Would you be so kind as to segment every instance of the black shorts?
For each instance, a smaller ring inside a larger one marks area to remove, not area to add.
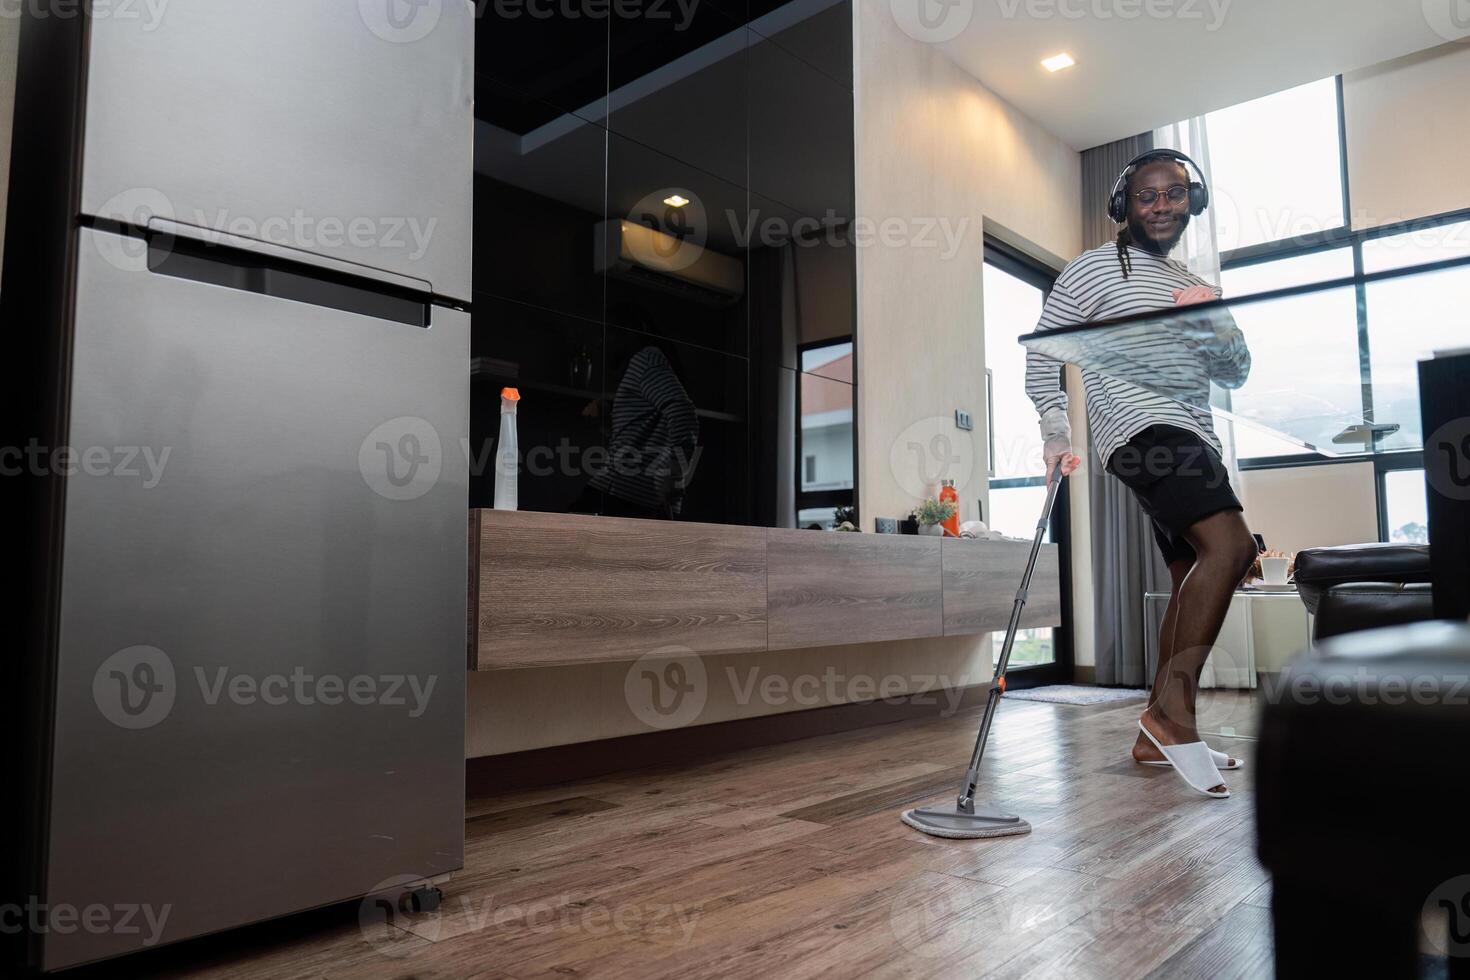
[[[1242,511],[1242,506],[1229,483],[1227,471],[1215,450],[1193,431],[1173,426],[1153,425],[1137,434],[1110,456],[1105,468],[1131,489],[1153,523],[1156,541],[1167,565],[1182,560],[1194,561],[1196,553],[1186,538],[1187,530],[1202,519],[1226,510]]]

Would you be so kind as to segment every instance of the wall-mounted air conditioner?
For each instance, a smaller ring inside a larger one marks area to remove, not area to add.
[[[615,219],[598,223],[595,235],[595,270],[609,275],[712,305],[732,305],[743,296],[745,281],[744,265],[740,260],[703,246],[624,219]]]

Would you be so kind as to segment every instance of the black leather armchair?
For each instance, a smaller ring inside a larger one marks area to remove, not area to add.
[[[1313,639],[1318,640],[1366,629],[1432,620],[1433,610],[1429,549],[1427,545],[1377,543],[1308,549],[1297,553],[1295,575],[1298,591],[1314,619]]]
[[[1470,626],[1441,621],[1360,632],[1326,641],[1294,660],[1265,698],[1255,765],[1258,855],[1273,877],[1272,911],[1277,978],[1357,976],[1388,980],[1418,976],[1421,911],[1453,916],[1442,939],[1450,978],[1470,978],[1470,836],[1466,831],[1462,748],[1470,739]]]

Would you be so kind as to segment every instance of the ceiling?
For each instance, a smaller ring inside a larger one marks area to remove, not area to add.
[[[1449,16],[1454,0],[948,0],[948,18],[933,37],[951,59],[1016,108],[1074,148],[1080,150],[1328,76],[1358,69],[1461,38],[1470,32]],[[1064,50],[1078,61],[1074,67],[1051,75],[1039,61]],[[902,3],[939,4],[947,0],[892,0],[896,12]],[[940,36],[954,33],[967,15],[964,29],[947,41]]]

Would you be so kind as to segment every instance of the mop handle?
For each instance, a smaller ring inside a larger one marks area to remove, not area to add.
[[[1004,679],[1027,597],[1030,583],[1061,483],[1065,477],[1059,471],[1049,487],[1042,513],[1038,521],[1019,589],[1016,595],[1001,652],[997,660],[980,729],[958,800],[958,807],[963,812],[972,812],[974,792],[978,781],[978,771],[998,702],[1004,690]]]

